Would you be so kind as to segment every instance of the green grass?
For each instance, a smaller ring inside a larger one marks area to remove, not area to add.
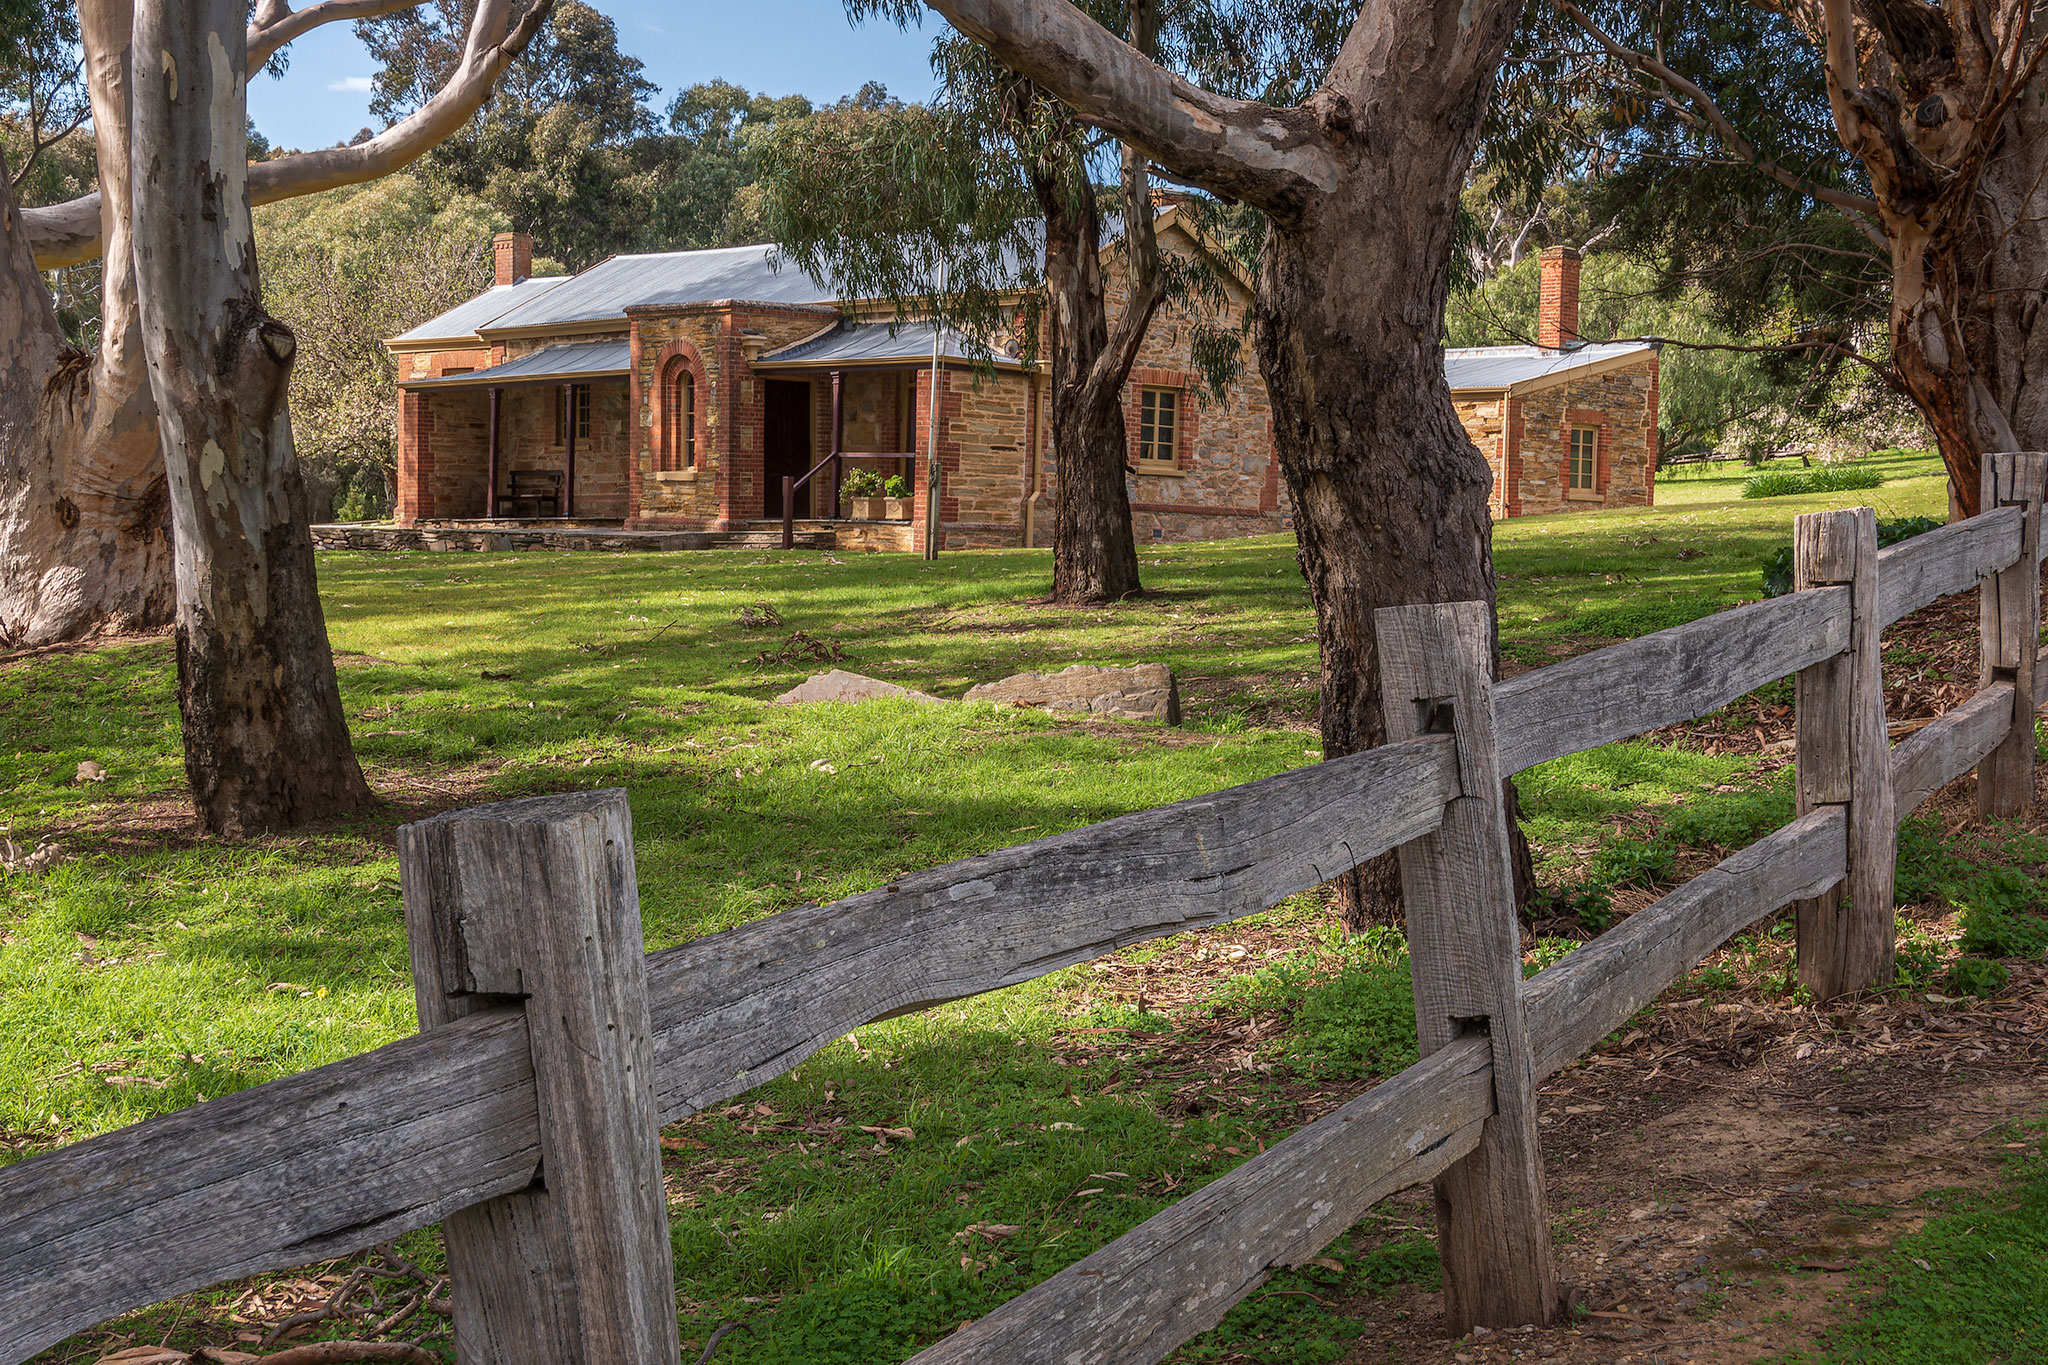
[[[1918,1231],[1901,1238],[1879,1262],[1861,1274],[1862,1311],[1851,1321],[1829,1332],[1817,1350],[1777,1357],[1785,1365],[1978,1365],[2048,1361],[2048,1142],[2042,1141],[2037,1132],[2012,1162],[2003,1188],[1946,1191],[1927,1200],[1938,1213]]]
[[[1743,498],[1757,499],[1816,493],[1829,493],[1864,490],[1880,487],[1885,481],[1882,471],[1862,464],[1822,465],[1801,469],[1762,469],[1745,480],[1742,490]]]
[[[1683,466],[1658,477],[1654,509],[1627,509],[1516,519],[1496,527],[1495,550],[1503,653],[1523,664],[1538,665],[1577,648],[1677,625],[1759,597],[1763,562],[1791,540],[1793,522],[1802,512],[1871,504],[1881,519],[1946,515],[1946,479],[1938,459],[1928,452],[1878,452],[1859,462],[1884,474],[1884,487],[1873,493],[1817,493],[1745,502],[1740,493],[1749,468],[1739,463]]]
[[[321,586],[358,753],[394,811],[331,829],[219,847],[179,831],[182,773],[168,642],[0,664],[0,830],[22,847],[53,836],[67,857],[55,870],[0,880],[0,1162],[369,1049],[412,1031],[413,1005],[390,828],[413,813],[535,792],[619,785],[630,791],[648,944],[663,947],[923,868],[1316,761],[1314,626],[1290,537],[1144,549],[1145,600],[1078,612],[1036,603],[1050,575],[1046,552],[957,553],[940,559],[739,552],[650,555],[323,554]],[[1293,1126],[1284,1077],[1385,1075],[1414,1055],[1403,952],[1385,942],[1307,952],[1218,998],[1224,1014],[1151,1015],[1091,998],[1088,968],[860,1031],[737,1104],[691,1121],[672,1153],[678,1277],[691,1339],[744,1316],[721,1360],[897,1360],[1254,1154]],[[1504,652],[1533,663],[1755,598],[1758,563],[1806,509],[1855,504],[1848,494],[1742,502],[1739,475],[1710,468],[1659,484],[1659,507],[1519,520],[1496,529]],[[1661,876],[1664,850],[1738,846],[1785,818],[1790,798],[1746,762],[1636,741],[1557,761],[1520,779],[1531,831],[1550,877],[1602,851],[1616,883]],[[791,656],[811,639],[850,668],[948,697],[1017,670],[1162,659],[1182,676],[1184,729],[1074,723],[1026,711],[877,702],[848,707],[776,708],[771,698],[825,663]],[[1183,1358],[1321,1359],[1344,1337],[1299,1315],[1328,1274],[1357,1291],[1390,1263],[1368,1247],[1253,1300]],[[1174,1038],[1266,1010],[1291,1024],[1227,1098],[1189,1108]],[[1885,516],[1939,509],[1939,463],[1886,456]],[[1303,897],[1265,920],[1311,939],[1325,912]],[[783,624],[749,629],[737,618],[766,602]],[[84,759],[107,768],[104,784],[72,781]],[[914,1131],[877,1143],[861,1126]],[[973,1224],[1018,1228],[991,1242]]]

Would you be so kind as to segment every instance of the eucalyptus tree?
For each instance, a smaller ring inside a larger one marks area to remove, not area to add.
[[[1217,36],[1198,74],[1224,89],[1209,89],[1135,49],[1067,0],[928,0],[929,6],[1026,77],[1178,179],[1261,211],[1266,222],[1253,307],[1256,345],[1273,405],[1276,445],[1294,511],[1302,567],[1315,608],[1322,667],[1319,719],[1326,755],[1345,755],[1384,740],[1373,615],[1377,607],[1427,601],[1494,600],[1488,466],[1459,423],[1444,374],[1442,338],[1451,257],[1458,244],[1458,202],[1499,64],[1522,7],[1513,0],[1376,0],[1366,5],[1265,0],[1212,0],[1196,7]],[[1399,873],[1383,858],[1348,878],[1357,913],[1391,914]],[[1230,94],[1240,71],[1270,72],[1263,84]]]
[[[350,747],[317,596],[304,496],[284,397],[296,339],[264,311],[250,225],[250,204],[374,178],[414,158],[467,119],[547,14],[550,1],[478,0],[461,65],[434,99],[386,133],[351,146],[250,163],[246,138],[246,75],[300,33],[396,0],[322,0],[296,12],[274,0],[250,8],[240,0],[81,0],[78,11],[96,146],[99,190],[67,204],[25,209],[0,185],[0,571],[0,637],[18,645],[175,618],[186,766],[196,810],[207,829],[230,832],[294,824],[365,806],[370,797]],[[102,328],[93,354],[68,348],[39,267],[77,261],[102,256]]]
[[[819,276],[833,278],[845,299],[888,297],[904,312],[938,319],[983,348],[1005,336],[1028,358],[1043,349],[1049,359],[1052,445],[1056,460],[1053,601],[1075,604],[1118,601],[1142,591],[1127,489],[1128,441],[1122,393],[1156,312],[1172,297],[1221,300],[1221,279],[1209,265],[1160,251],[1146,159],[1130,146],[1116,149],[1120,170],[1115,209],[1107,209],[1094,172],[1109,149],[1062,101],[969,41],[941,36],[932,53],[942,92],[931,106],[826,112],[780,125],[763,148],[763,186],[767,226],[792,259]],[[1155,0],[1093,0],[1091,14],[1130,36],[1139,51],[1157,50]],[[1236,336],[1198,328],[1197,353],[1214,384],[1226,376],[1238,349]],[[917,7],[886,0],[849,0],[849,11],[909,20]],[[1109,237],[1122,270],[1120,307],[1110,316],[1115,282],[1103,266]]]
[[[2039,68],[2048,47],[2031,7],[2006,0],[1965,0],[1936,7],[1913,0],[1804,0],[1756,6],[1725,0],[1551,0],[1544,39],[1530,48],[1551,93],[1574,81],[1611,114],[1609,136],[1633,163],[1629,193],[1659,203],[1676,224],[1664,234],[1767,310],[1790,298],[1830,325],[1789,340],[1801,348],[1829,348],[1868,364],[1917,407],[1940,446],[1958,510],[1978,511],[1980,456],[1987,451],[2048,445],[2048,402],[2042,395],[2048,339],[2038,304],[2048,264],[2048,110]],[[1702,220],[1698,211],[1717,201],[1724,212]]]

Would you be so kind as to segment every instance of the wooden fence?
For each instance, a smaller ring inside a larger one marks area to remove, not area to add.
[[[1474,603],[1394,608],[1377,616],[1391,743],[1262,781],[906,876],[881,888],[643,956],[627,804],[621,792],[542,798],[453,813],[401,830],[400,852],[422,1032],[376,1051],[78,1143],[0,1171],[0,1359],[12,1363],[115,1314],[210,1284],[351,1252],[440,1221],[445,1227],[463,1362],[662,1365],[680,1358],[657,1128],[760,1085],[859,1025],[1011,985],[1145,940],[1248,916],[1391,848],[1403,864],[1422,1061],[916,1356],[916,1362],[1154,1362],[1217,1321],[1276,1267],[1302,1264],[1392,1191],[1435,1180],[1449,1328],[1547,1320],[1556,1304],[1535,1123],[1536,1085],[1613,1030],[1731,936],[1787,904],[1797,904],[1800,977],[1825,996],[1890,982],[1895,822],[1973,765],[1985,814],[2013,814],[2032,794],[2040,507],[2048,455],[1999,455],[1987,461],[1985,514],[1879,552],[1869,509],[1808,515],[1797,522],[1797,591],[1492,684],[1487,609]],[[1508,866],[1501,779],[1540,762],[1697,717],[1788,673],[1798,676],[1798,817],[1524,982]],[[1887,744],[1877,640],[1885,625],[1944,594],[1980,587],[1984,666],[1978,695],[1893,748]]]

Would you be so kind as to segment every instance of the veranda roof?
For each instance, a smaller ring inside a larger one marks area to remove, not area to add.
[[[898,325],[893,334],[885,323],[842,324],[834,330],[762,356],[751,368],[758,370],[834,369],[865,365],[930,364],[934,349],[934,327],[928,323]],[[959,332],[945,328],[941,352],[942,360],[971,362],[977,359]],[[1027,368],[1021,360],[996,352],[992,362],[997,368],[1022,371]]]
[[[401,380],[400,388],[413,389],[472,388],[555,381],[572,382],[611,377],[625,378],[630,370],[630,343],[625,340],[588,342],[549,346],[488,368],[440,378]]]

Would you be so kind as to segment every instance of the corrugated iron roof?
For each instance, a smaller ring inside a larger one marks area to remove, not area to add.
[[[439,378],[401,381],[402,388],[439,388],[478,387],[557,379],[568,381],[626,375],[630,368],[630,342],[620,340],[589,342],[549,346],[484,369]]]
[[[393,338],[392,342],[444,341],[475,338],[480,329],[502,315],[564,284],[572,277],[556,276],[523,280],[511,285],[495,286],[476,297]]]
[[[681,305],[731,299],[780,304],[832,304],[836,297],[829,283],[821,284],[795,265],[776,266],[774,245],[612,257],[567,280],[562,286],[493,319],[491,331],[550,327],[587,322],[623,322],[627,305]]]
[[[934,328],[927,323],[901,325],[893,334],[886,323],[843,324],[835,330],[767,354],[754,364],[753,369],[829,367],[897,362],[930,362],[934,348]],[[971,361],[976,358],[961,334],[953,329],[944,329],[942,359]],[[998,353],[992,359],[997,368],[1024,369],[1023,361]]]
[[[1465,390],[1503,390],[1540,381],[1561,379],[1577,370],[1622,359],[1637,354],[1653,354],[1656,347],[1644,342],[1591,343],[1570,350],[1547,350],[1532,346],[1507,346],[1447,349],[1444,369],[1452,391]]]

